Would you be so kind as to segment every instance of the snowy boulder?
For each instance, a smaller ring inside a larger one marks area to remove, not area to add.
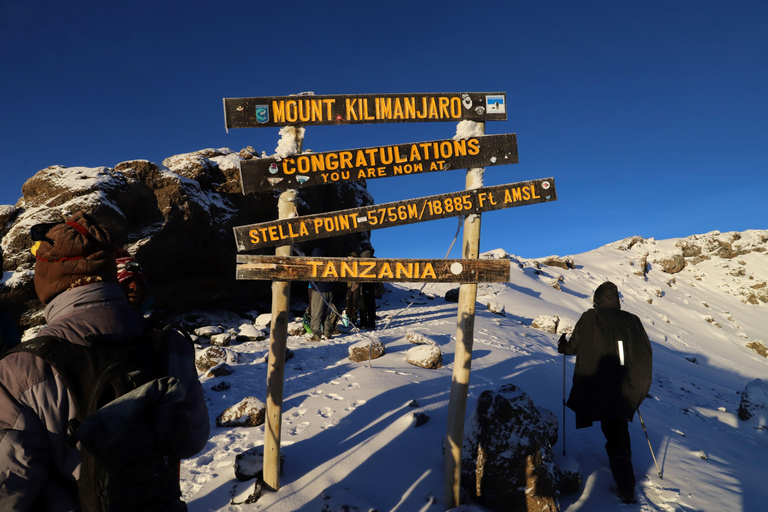
[[[654,266],[658,266],[663,272],[671,274],[677,273],[683,270],[687,264],[681,248],[676,247],[674,251],[654,253],[648,256],[647,262]]]
[[[288,335],[293,336],[301,336],[308,333],[307,332],[304,327],[303,320],[299,319],[289,323],[287,327],[287,331]]]
[[[758,417],[758,422],[762,425],[768,425],[768,382],[759,379],[755,379],[747,385],[742,393],[738,411],[739,418],[744,421],[748,421]]]
[[[546,332],[553,333],[553,334],[557,333],[560,320],[558,316],[543,315],[539,315],[532,321],[531,327]]]
[[[551,440],[556,437],[551,424],[543,419],[540,411],[523,391],[510,383],[495,391],[487,390],[481,393],[474,411],[465,428],[461,469],[461,483],[473,499],[495,511],[521,510],[532,511],[552,511],[558,509],[555,499],[557,486]],[[555,416],[548,413],[548,420]]]
[[[210,337],[210,344],[213,346],[225,347],[229,347],[233,336],[229,333],[222,333],[220,334],[215,334]]]
[[[240,354],[224,347],[214,347],[212,346],[205,349],[201,354],[196,357],[195,362],[198,371],[205,372],[218,365],[224,363],[236,363],[240,361]]]
[[[355,362],[363,362],[383,356],[385,353],[384,345],[377,339],[373,340],[364,340],[350,346],[348,350],[349,355],[349,359]]]
[[[258,446],[249,449],[241,453],[236,456],[234,465],[235,477],[242,482],[255,478],[263,479],[263,471],[264,453],[263,446]],[[282,451],[280,454],[280,473],[282,473],[285,460],[285,456]]]
[[[225,363],[220,364],[215,366],[208,370],[206,377],[218,377],[231,375],[235,370],[229,365]]]
[[[490,312],[501,316],[505,316],[505,307],[503,304],[496,302],[490,302],[486,304],[487,308]]]
[[[257,327],[265,327],[270,328],[272,316],[271,313],[265,313],[259,315],[254,321],[254,325]]]
[[[249,341],[261,341],[266,339],[267,333],[262,329],[257,328],[255,325],[247,324],[242,324],[239,328],[237,336],[238,340]]]
[[[581,467],[574,458],[564,457],[557,457],[555,461],[555,473],[558,480],[558,489],[563,495],[574,494],[580,490],[583,477]]]
[[[220,326],[205,326],[194,329],[194,334],[200,337],[210,338],[215,335],[223,333],[224,329]]]
[[[245,398],[237,404],[228,408],[216,418],[216,425],[219,427],[255,427],[264,424],[266,407],[265,404],[255,397],[250,396]]]
[[[437,346],[438,344],[433,340],[427,336],[421,333],[415,332],[408,332],[406,335],[406,340],[411,343],[417,345],[430,345]]]
[[[547,266],[561,268],[566,270],[575,268],[575,264],[573,258],[570,256],[563,257],[555,256],[550,256],[541,261],[540,264]]]
[[[442,353],[439,347],[435,345],[419,345],[408,350],[406,354],[406,362],[427,369],[434,369],[442,367]]]

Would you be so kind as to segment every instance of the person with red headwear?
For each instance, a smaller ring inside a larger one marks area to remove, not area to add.
[[[146,296],[147,290],[147,280],[142,267],[127,251],[123,249],[116,254],[117,278],[121,288],[126,296],[129,305],[136,310],[140,310]]]

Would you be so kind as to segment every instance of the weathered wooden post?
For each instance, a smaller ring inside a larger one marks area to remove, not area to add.
[[[270,338],[267,377],[267,387],[263,474],[265,484],[275,491],[280,488],[280,455],[282,408],[286,349],[287,345],[287,329],[290,304],[290,281],[273,281]],[[288,189],[280,194],[278,201],[278,219],[292,218],[296,216],[295,198],[297,193],[296,189]],[[292,256],[292,245],[284,245],[276,248],[275,256]],[[297,153],[301,153],[303,142],[302,130],[294,127],[297,146]]]
[[[460,285],[457,319],[457,330],[454,363],[449,401],[447,433],[446,437],[445,470],[446,485],[445,492],[445,504],[447,510],[459,505],[461,462],[461,455],[463,442],[464,422],[469,384],[474,331],[475,307],[477,292],[477,282]],[[481,217],[479,213],[465,216],[462,259],[477,259],[479,255],[480,231]],[[466,175],[466,190],[478,189],[483,185],[483,168],[470,168]],[[484,123],[480,123],[480,135],[484,134]]]

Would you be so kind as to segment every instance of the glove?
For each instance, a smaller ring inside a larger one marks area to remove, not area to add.
[[[565,334],[566,333],[562,333],[560,338],[558,342],[558,353],[564,353],[565,351],[564,347],[567,342],[567,340]]]

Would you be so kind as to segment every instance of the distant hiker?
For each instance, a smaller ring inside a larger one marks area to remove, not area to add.
[[[128,302],[129,306],[144,313],[147,290],[147,279],[141,265],[126,250],[121,250],[116,253],[117,277],[119,284],[125,295]]]
[[[370,282],[363,282],[360,286],[359,308],[360,326],[363,329],[373,331],[376,329],[376,283]],[[361,258],[373,258],[373,249],[369,249],[361,252]]]
[[[83,212],[77,212],[64,223],[33,226],[31,234],[34,244],[31,250],[36,259],[34,282],[48,324],[34,337],[0,359],[0,510],[27,511],[186,511],[186,506],[181,499],[178,469],[180,459],[195,456],[206,444],[209,432],[209,417],[194,362],[194,347],[175,331],[163,333],[157,344],[142,343],[146,336],[145,320],[129,307],[117,281],[114,240],[108,230]],[[145,381],[148,368],[165,377]],[[118,378],[125,391],[109,387]],[[117,377],[113,380],[89,378],[96,375]],[[107,402],[104,407],[94,404],[99,396]],[[111,401],[103,391],[122,398]],[[106,410],[122,416],[108,416]],[[90,404],[85,415],[83,406]]]
[[[353,281],[346,284],[347,286],[345,300],[345,309],[349,322],[354,326],[359,327],[358,322],[358,313],[360,297],[360,282]],[[348,258],[359,258],[360,254],[354,251],[349,254]]]
[[[320,281],[311,281],[309,293],[310,301],[310,321],[311,333],[308,338],[309,341],[320,341],[322,336],[328,339],[332,338],[334,329],[333,322],[330,313],[333,300],[334,282]],[[316,246],[312,253],[312,257],[321,257],[325,256],[325,249],[321,246]]]
[[[647,335],[638,316],[621,310],[618,288],[612,282],[605,282],[598,287],[593,298],[594,307],[583,314],[577,323],[569,342],[562,334],[558,346],[558,352],[577,356],[572,388],[566,405],[576,413],[576,429],[592,426],[593,421],[599,421],[607,442],[606,449],[619,497],[626,503],[636,502],[634,488],[636,483],[631,458],[631,443],[627,426],[647,394],[652,380],[652,349]]]

